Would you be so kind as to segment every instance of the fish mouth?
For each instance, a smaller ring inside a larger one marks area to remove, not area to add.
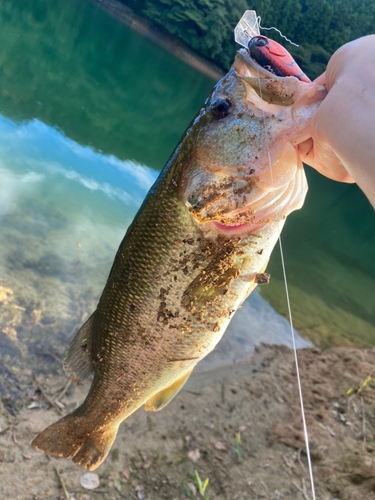
[[[256,78],[273,78],[271,79],[280,78],[286,78],[284,77],[278,77],[273,73],[269,71],[262,66],[253,59],[251,57],[248,50],[243,48],[238,51],[237,52],[235,64],[236,68],[236,72],[241,76]]]
[[[302,89],[301,85],[307,85],[305,92],[311,89],[311,83],[307,83],[303,82],[293,75],[278,76],[269,71],[252,59],[246,49],[242,49],[238,51],[233,67],[234,67],[236,77],[240,80],[250,92],[249,96],[254,97],[254,91],[258,96],[259,100],[258,103],[263,102],[271,105],[286,106],[290,106],[294,104],[301,94]]]
[[[220,222],[216,221],[212,221],[204,224],[208,227],[206,228],[212,227],[221,234],[229,236],[232,235],[245,235],[247,236],[256,232],[262,229],[266,224],[266,222],[257,224],[258,223],[243,224],[245,223],[224,224]]]

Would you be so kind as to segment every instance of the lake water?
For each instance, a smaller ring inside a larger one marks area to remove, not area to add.
[[[118,245],[147,192],[214,83],[116,21],[87,1],[4,0],[0,5],[0,244],[0,390],[8,396],[22,388],[32,371],[61,370],[60,362],[69,340],[94,308],[105,282]],[[303,210],[290,216],[283,233],[283,243],[295,326],[302,336],[324,347],[343,344],[375,345],[375,222],[374,211],[356,186],[339,185],[308,171],[310,190]],[[246,358],[257,342],[291,343],[289,323],[278,313],[286,314],[285,294],[279,257],[276,250],[270,263],[271,283],[252,295],[235,317],[221,345],[201,369]],[[305,346],[310,342],[298,337],[298,346]]]

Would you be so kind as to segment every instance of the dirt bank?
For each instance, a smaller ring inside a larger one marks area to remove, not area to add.
[[[86,471],[67,459],[49,459],[31,448],[29,444],[33,437],[46,426],[75,407],[84,397],[88,387],[69,386],[65,394],[60,396],[61,410],[51,407],[40,389],[53,401],[66,384],[63,374],[36,381],[30,381],[22,401],[14,408],[8,399],[1,409],[0,424],[0,498],[12,500],[44,500],[48,498],[64,498],[62,482],[75,500],[106,499],[182,500],[188,498],[202,498],[196,490],[194,470],[204,479],[210,478],[206,493],[211,500],[286,499],[311,499],[307,474],[293,355],[292,351],[285,347],[262,346],[256,350],[252,358],[247,362],[192,376],[186,388],[161,413],[146,413],[141,409],[124,423],[107,460],[97,470],[101,484],[96,491],[84,491],[80,485],[80,478]],[[375,388],[373,384],[375,352],[344,348],[335,348],[325,352],[309,349],[298,351],[318,500],[349,500],[375,499],[375,453],[374,438]],[[241,434],[240,445],[236,440],[235,433]]]

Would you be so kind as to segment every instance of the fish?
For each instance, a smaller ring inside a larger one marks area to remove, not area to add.
[[[308,123],[325,96],[325,90],[317,85],[293,76],[278,76],[264,68],[252,58],[248,48],[238,50],[229,72],[215,85],[183,136],[143,203],[119,247],[106,284],[95,310],[71,342],[63,364],[68,377],[78,384],[93,373],[93,380],[85,401],[75,410],[47,428],[33,440],[32,445],[48,455],[67,457],[91,471],[104,461],[115,439],[120,423],[143,405],[146,411],[159,411],[171,401],[185,384],[197,363],[215,348],[238,307],[258,284],[267,282],[266,266],[287,217],[293,211],[302,207],[308,189],[303,166],[295,146],[309,137]]]

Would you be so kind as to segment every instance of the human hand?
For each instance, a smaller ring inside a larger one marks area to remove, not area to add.
[[[311,120],[310,129],[311,137],[297,146],[302,160],[326,176],[334,180],[344,182],[357,182],[375,208],[375,34],[350,42],[342,47],[333,55],[328,64],[326,72],[314,82],[327,87],[328,94]]]

